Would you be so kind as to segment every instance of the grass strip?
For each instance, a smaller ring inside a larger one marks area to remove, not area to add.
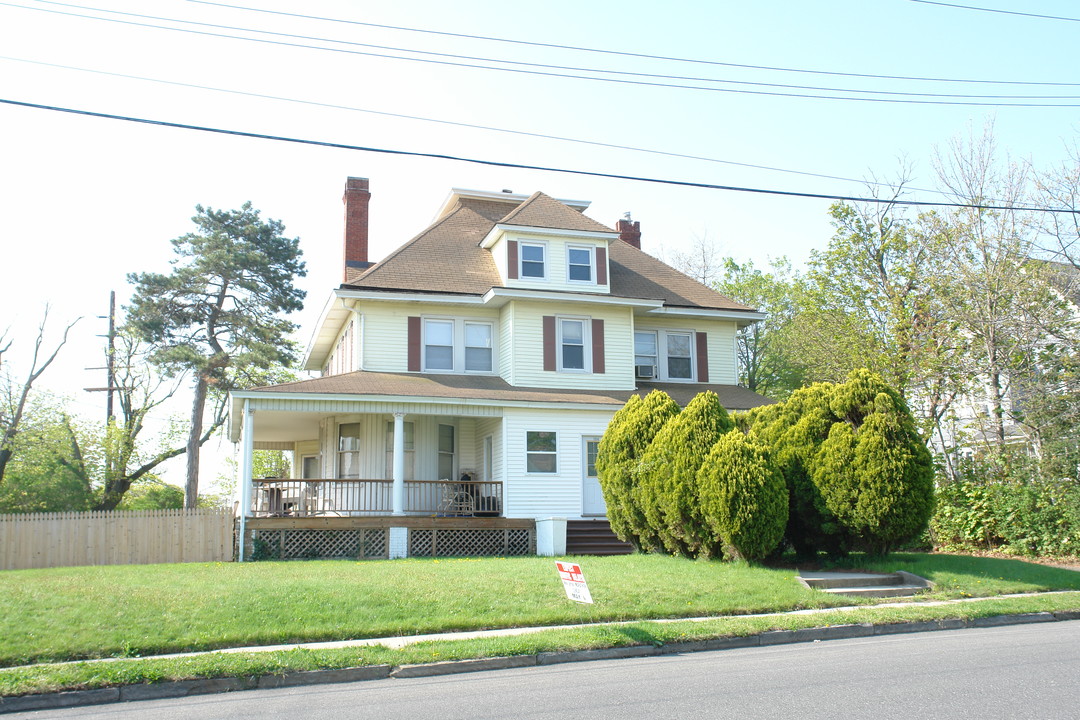
[[[374,665],[400,665],[642,645],[665,645],[753,635],[774,630],[788,630],[858,623],[882,624],[959,619],[967,620],[1016,613],[1080,611],[1080,591],[1020,598],[1007,598],[931,607],[865,607],[814,614],[761,617],[733,617],[697,622],[688,621],[665,623],[646,622],[544,631],[525,635],[446,641],[429,641],[392,650],[381,646],[325,650],[298,649],[272,652],[215,654],[178,658],[123,659],[105,663],[77,663],[0,669],[0,697],[184,680],[229,677],[250,677]]]
[[[482,558],[364,562],[324,561],[85,567],[0,572],[0,667],[59,661],[162,654],[239,647],[517,627],[666,618],[752,614],[876,602],[838,597],[807,589],[795,582],[793,569],[764,568],[735,563],[699,562],[657,555],[579,558],[596,604],[582,605],[567,602],[550,558]],[[908,570],[938,583],[929,600],[1055,590],[1080,590],[1080,573],[1015,560],[942,555],[896,554],[881,562],[853,556],[850,566],[881,571]]]

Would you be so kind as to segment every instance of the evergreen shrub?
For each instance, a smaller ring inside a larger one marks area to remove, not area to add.
[[[788,518],[788,488],[782,475],[770,459],[767,449],[761,443],[746,437],[739,429],[724,434],[713,447],[697,473],[697,481],[701,506],[710,529],[721,541],[725,557],[753,561],[763,559],[776,549],[783,537]]]

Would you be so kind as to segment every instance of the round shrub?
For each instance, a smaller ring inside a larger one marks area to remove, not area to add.
[[[729,558],[753,561],[763,559],[776,548],[782,539],[788,519],[788,488],[782,475],[770,459],[767,448],[736,430],[727,433],[713,446],[697,474],[700,501],[708,526],[721,541],[724,554]]]

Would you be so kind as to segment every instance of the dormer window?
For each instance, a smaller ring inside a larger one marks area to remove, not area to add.
[[[520,243],[520,276],[523,278],[531,278],[544,279],[546,276],[546,264],[545,260],[546,250],[545,244],[523,243]]]
[[[569,246],[567,258],[567,272],[569,281],[593,283],[593,248],[585,246]]]

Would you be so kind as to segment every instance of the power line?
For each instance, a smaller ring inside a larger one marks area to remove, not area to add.
[[[1076,22],[1080,22],[1080,18],[1058,16],[1005,10],[990,8],[924,0],[909,0],[918,3],[953,8],[1016,16]],[[188,0],[196,2],[199,0]]]
[[[706,79],[700,81],[793,89],[805,89],[823,92],[900,95],[905,98],[859,97],[698,86],[611,77],[600,77],[508,67],[495,67],[467,62],[403,56],[340,48],[316,46],[261,38],[245,37],[185,28],[169,27],[113,18],[100,17],[44,8],[33,8],[0,1],[0,6],[4,6],[126,25],[264,44],[447,66],[539,76],[662,88],[779,97],[886,103],[981,107],[1018,107],[1063,108],[1080,107],[1080,104],[1016,102],[971,102],[966,99],[1051,100],[1080,100],[1080,96],[1005,96],[917,93],[779,85],[775,84]],[[164,21],[207,26],[211,24],[91,8],[42,0],[36,1],[51,4]],[[291,37],[297,37],[288,34],[224,26],[237,31]],[[361,43],[316,38],[303,38],[335,43],[369,46]],[[907,99],[911,97],[966,98],[963,100],[923,100]],[[617,74],[621,71],[597,70],[569,68],[581,72]],[[439,54],[407,49],[391,48],[398,52]],[[517,63],[515,61],[481,59],[481,62]],[[533,64],[538,67],[560,67]]]
[[[356,107],[218,87],[153,78],[6,56],[0,56],[0,60],[6,60],[81,72],[236,95],[383,116],[507,134],[621,150],[770,171],[884,187],[891,187],[888,183],[753,164],[707,157],[569,137],[495,127]],[[942,191],[925,188],[911,187],[911,189],[943,195]]]
[[[864,78],[934,82],[1026,85],[1076,86],[1080,83],[1065,83],[1034,81],[1010,81],[871,74],[745,64],[623,51],[469,34],[375,23],[241,6],[207,0],[185,0],[193,3],[259,13],[399,31],[537,47],[585,52],[636,58],[746,69]]]
[[[224,135],[390,155],[445,160],[497,167],[559,173],[675,186],[802,198],[922,207],[945,207],[984,210],[1026,210],[1049,213],[1080,214],[1080,210],[1045,208],[1021,208],[1011,206],[887,199],[764,189],[619,174],[497,161],[435,153],[429,153],[363,146],[201,126],[46,105],[0,98],[0,104],[157,126],[198,131]]]

